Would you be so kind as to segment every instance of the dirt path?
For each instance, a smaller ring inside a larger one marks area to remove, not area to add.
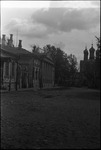
[[[43,148],[56,149],[60,149],[81,148],[79,149],[86,148],[91,149],[100,148],[100,95],[99,91],[95,90],[91,90],[79,88],[70,88],[72,89],[50,90],[32,91],[15,92],[5,93],[1,95],[1,143],[3,149],[14,149],[18,148],[25,149],[39,149]]]

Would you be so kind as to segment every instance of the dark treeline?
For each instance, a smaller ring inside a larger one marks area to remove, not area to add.
[[[69,86],[75,86],[75,85],[80,87],[83,86],[80,72],[78,72],[77,65],[77,57],[76,59],[75,55],[69,54],[71,55],[67,55],[67,53],[66,53],[58,47],[56,47],[52,45],[49,44],[43,47],[43,53],[45,54],[49,53],[52,58],[53,62],[54,62],[55,70],[55,83],[56,85]],[[97,52],[98,53],[100,53],[98,59],[94,59],[94,61],[93,63],[88,61],[86,62],[84,75],[87,81],[87,86],[91,88],[99,88],[100,84],[100,68],[101,50],[101,41],[100,37],[94,37],[96,38]],[[32,45],[32,51],[35,52],[40,53],[39,46],[34,45],[33,47]]]
[[[52,45],[47,45],[43,47],[44,54],[48,54],[46,53],[50,54],[51,57],[54,63],[55,69],[55,84],[59,85],[64,86],[71,84],[73,84],[73,83],[75,76],[75,75],[77,71],[77,60],[75,56],[76,55],[69,54],[71,55],[67,55],[64,51],[59,48],[56,47]],[[38,47],[35,45],[34,44],[32,51],[37,52],[39,52]]]

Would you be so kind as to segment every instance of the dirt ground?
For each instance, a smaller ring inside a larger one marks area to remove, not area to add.
[[[43,90],[35,91],[31,90],[27,91],[22,91],[6,93],[1,93],[1,148],[4,149],[73,149],[71,148],[78,149],[100,149],[100,91],[83,88],[71,88],[69,89],[65,89]]]

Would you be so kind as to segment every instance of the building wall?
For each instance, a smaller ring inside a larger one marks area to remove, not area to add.
[[[94,60],[82,61],[84,60],[80,61],[80,73],[82,80],[82,84],[83,86],[87,86],[93,88],[100,88],[100,59],[98,62],[96,59],[92,59]]]
[[[8,61],[4,61],[3,64],[3,85],[2,86],[6,88],[8,90],[15,90],[16,80],[16,72],[17,64],[14,60],[10,60]],[[7,65],[8,67],[8,71],[7,70]],[[7,75],[7,71],[8,73]]]
[[[40,53],[34,54],[36,53],[32,53],[22,48],[22,42],[20,39],[19,42],[18,47],[14,47],[13,40],[13,34],[10,34],[10,38],[9,38],[7,43],[6,39],[6,35],[3,35],[2,39],[2,43],[0,49],[1,52],[2,50],[2,56],[3,60],[5,57],[5,61],[1,61],[4,63],[2,63],[3,65],[1,69],[2,71],[3,76],[2,81],[2,86],[4,86],[9,90],[15,90],[23,88],[31,88],[31,87],[35,88],[39,88],[42,83],[43,85],[43,87],[49,87],[53,86],[54,82],[54,69],[52,61],[49,52],[46,57],[45,55]],[[8,65],[8,75],[7,72],[7,63]],[[13,68],[13,72],[12,70]]]
[[[36,58],[34,58],[33,61],[33,71],[32,69],[33,73],[33,85],[34,89],[38,89],[39,87],[39,80],[40,66],[40,60]]]
[[[22,88],[30,88],[39,89],[40,87],[40,80],[42,83],[42,87],[44,88],[53,87],[54,83],[54,66],[50,63],[46,61],[41,61],[40,59],[36,58],[31,58],[27,63],[23,62],[21,62],[22,58],[17,62],[13,59],[8,60],[4,61],[2,66],[3,76],[3,86],[8,90],[18,90]],[[7,63],[8,65],[8,76],[7,73]]]
[[[43,61],[42,64],[42,75],[43,87],[53,87],[54,85],[54,69],[53,65],[48,63],[49,62]]]

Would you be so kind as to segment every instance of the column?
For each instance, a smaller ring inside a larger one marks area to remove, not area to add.
[[[22,88],[22,65],[19,65],[19,70],[18,74],[20,83],[20,86],[18,87]],[[20,77],[19,75],[20,72]]]
[[[18,64],[16,62],[15,64],[14,76],[15,84],[15,90],[19,89],[18,88],[18,86],[17,88],[19,80],[16,78],[18,78],[17,74],[18,76]]]
[[[4,62],[3,67],[3,80],[5,77],[5,68],[6,62]]]
[[[11,62],[9,62],[9,92],[11,89]]]

